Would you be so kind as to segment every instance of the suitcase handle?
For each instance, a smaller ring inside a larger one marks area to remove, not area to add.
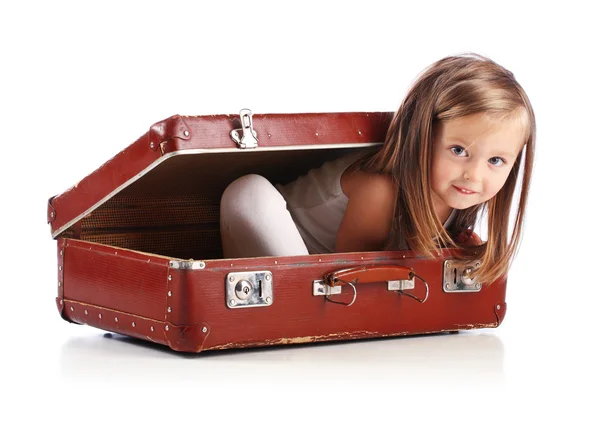
[[[403,289],[414,288],[414,284],[410,287],[402,287],[392,288],[400,294],[405,295],[423,303],[427,300],[429,293],[429,288],[427,282],[419,276],[409,267],[393,265],[373,265],[369,266],[362,266],[337,270],[324,276],[324,281],[322,284],[316,280],[313,284],[313,295],[324,295],[328,301],[349,306],[353,304],[357,296],[356,283],[366,283],[387,282],[389,290],[392,282],[403,285],[402,281],[413,281],[415,277],[420,280],[425,285],[426,291],[423,300],[417,297],[404,291]],[[353,300],[349,303],[344,303],[330,299],[328,296],[332,294],[340,293],[342,284],[350,285],[354,291],[354,295]]]
[[[384,265],[374,265],[372,266],[363,266],[338,270],[325,276],[325,280],[330,287],[335,287],[337,282],[350,283],[369,283],[393,281],[406,280],[412,280],[415,275],[412,269],[404,266]]]

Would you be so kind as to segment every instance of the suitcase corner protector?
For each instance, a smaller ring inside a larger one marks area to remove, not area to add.
[[[494,312],[496,316],[497,320],[497,326],[500,326],[504,319],[506,314],[507,305],[505,301],[501,303],[497,303],[494,307]]]
[[[198,324],[178,326],[167,323],[164,329],[165,336],[168,346],[173,350],[180,352],[201,352],[204,348],[204,344],[211,331],[209,325],[203,322]]]
[[[58,310],[59,313],[62,319],[70,323],[78,324],[80,324],[71,320],[65,315],[64,308],[65,308],[64,301],[62,297],[56,297],[56,303]]]

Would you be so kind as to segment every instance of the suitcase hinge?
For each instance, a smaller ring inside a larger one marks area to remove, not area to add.
[[[242,127],[241,129],[235,129],[230,132],[231,139],[242,149],[256,148],[258,145],[257,132],[253,129],[252,118],[252,112],[248,109],[242,109],[240,112],[240,119]]]

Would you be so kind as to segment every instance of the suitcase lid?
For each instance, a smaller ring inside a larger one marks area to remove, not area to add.
[[[193,116],[176,115],[154,124],[145,134],[66,191],[49,199],[47,217],[53,238],[74,236],[79,222],[124,190],[129,188],[130,198],[143,197],[149,189],[162,194],[188,192],[192,186],[197,192],[206,191],[208,179],[213,180],[215,175],[212,169],[224,174],[224,181],[230,181],[244,172],[244,168],[235,173],[228,165],[235,164],[241,152],[249,167],[254,162],[252,172],[261,174],[261,168],[289,170],[273,161],[282,158],[287,158],[294,165],[301,163],[302,153],[312,150],[333,149],[332,155],[340,154],[334,150],[380,145],[384,140],[393,112],[302,113],[288,114],[253,114],[245,108],[240,114]],[[219,168],[215,170],[215,157],[202,157],[203,162],[198,162],[200,154],[209,155],[219,154],[218,164]],[[139,182],[144,182],[145,186],[133,189]],[[215,192],[223,191],[217,186]],[[170,161],[177,158],[177,164]]]

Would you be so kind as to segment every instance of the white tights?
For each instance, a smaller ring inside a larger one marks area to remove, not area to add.
[[[286,206],[286,202],[277,189],[264,177],[254,174],[250,174],[234,180],[226,189],[221,199],[220,208],[220,224],[221,236],[224,258],[240,258],[249,257],[310,255]]]

